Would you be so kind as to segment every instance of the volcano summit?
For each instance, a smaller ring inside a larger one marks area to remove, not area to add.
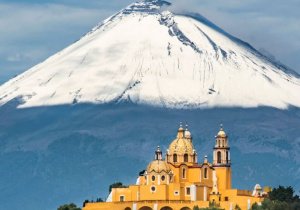
[[[21,107],[28,107],[67,104],[82,103],[95,103],[99,104],[124,101],[129,101],[139,104],[146,104],[174,108],[227,107],[247,107],[268,106],[280,108],[286,108],[290,105],[300,107],[300,81],[299,76],[281,65],[262,55],[248,44],[228,34],[203,17],[197,14],[176,14],[167,10],[172,4],[165,1],[157,0],[147,0],[132,4],[115,15],[109,18],[75,43],[24,73],[6,83],[0,87],[0,106],[15,98],[21,99]]]

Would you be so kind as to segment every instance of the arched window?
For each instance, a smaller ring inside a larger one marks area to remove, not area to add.
[[[227,150],[226,152],[226,162],[228,165],[229,161],[229,154]]]
[[[188,154],[184,154],[184,162],[188,162]]]
[[[182,170],[182,178],[185,179],[186,177],[186,169],[184,167]]]
[[[221,152],[219,150],[217,153],[217,163],[221,163]]]
[[[208,177],[208,172],[207,168],[204,168],[204,178],[207,179]]]
[[[145,207],[142,207],[138,210],[151,210],[153,209],[147,206],[143,206]]]
[[[174,163],[177,162],[177,154],[174,154],[173,157],[173,161]]]
[[[170,207],[167,206],[160,209],[161,210],[174,210]]]

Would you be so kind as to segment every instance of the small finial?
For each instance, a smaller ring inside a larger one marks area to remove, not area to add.
[[[162,160],[162,153],[160,149],[160,146],[157,146],[157,150],[155,152],[155,160]]]
[[[182,126],[182,122],[180,122],[180,126],[178,130],[177,137],[178,138],[183,138],[184,136],[184,130]]]
[[[186,126],[186,130],[188,130],[188,124],[186,122],[185,128]]]
[[[206,154],[204,157],[204,163],[208,163],[208,156]]]
[[[223,130],[223,124],[221,122],[220,126],[220,130]]]

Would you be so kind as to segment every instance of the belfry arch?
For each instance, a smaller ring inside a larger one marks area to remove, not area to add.
[[[173,157],[173,162],[176,163],[177,161],[177,154],[174,154]]]
[[[170,207],[166,206],[160,209],[161,210],[174,210]]]
[[[222,155],[220,151],[218,151],[217,154],[217,163],[221,163],[222,159]]]
[[[188,154],[184,154],[184,162],[188,162]]]
[[[139,208],[139,210],[153,210],[153,209],[147,206],[142,206],[144,207]]]
[[[191,209],[187,207],[184,207],[179,210],[191,210]]]

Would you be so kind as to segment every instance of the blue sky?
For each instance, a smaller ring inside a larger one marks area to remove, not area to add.
[[[46,0],[42,1],[36,0],[0,0],[0,84],[6,81],[10,78],[24,71],[77,40],[99,22],[121,9],[132,2],[132,0],[112,0],[108,1],[104,0]],[[207,18],[236,37],[248,42],[258,49],[273,56],[278,60],[300,73],[300,11],[300,0],[289,0],[285,1],[279,0],[245,0],[241,1],[235,0],[171,0],[174,4],[173,10],[186,10],[200,13]]]

